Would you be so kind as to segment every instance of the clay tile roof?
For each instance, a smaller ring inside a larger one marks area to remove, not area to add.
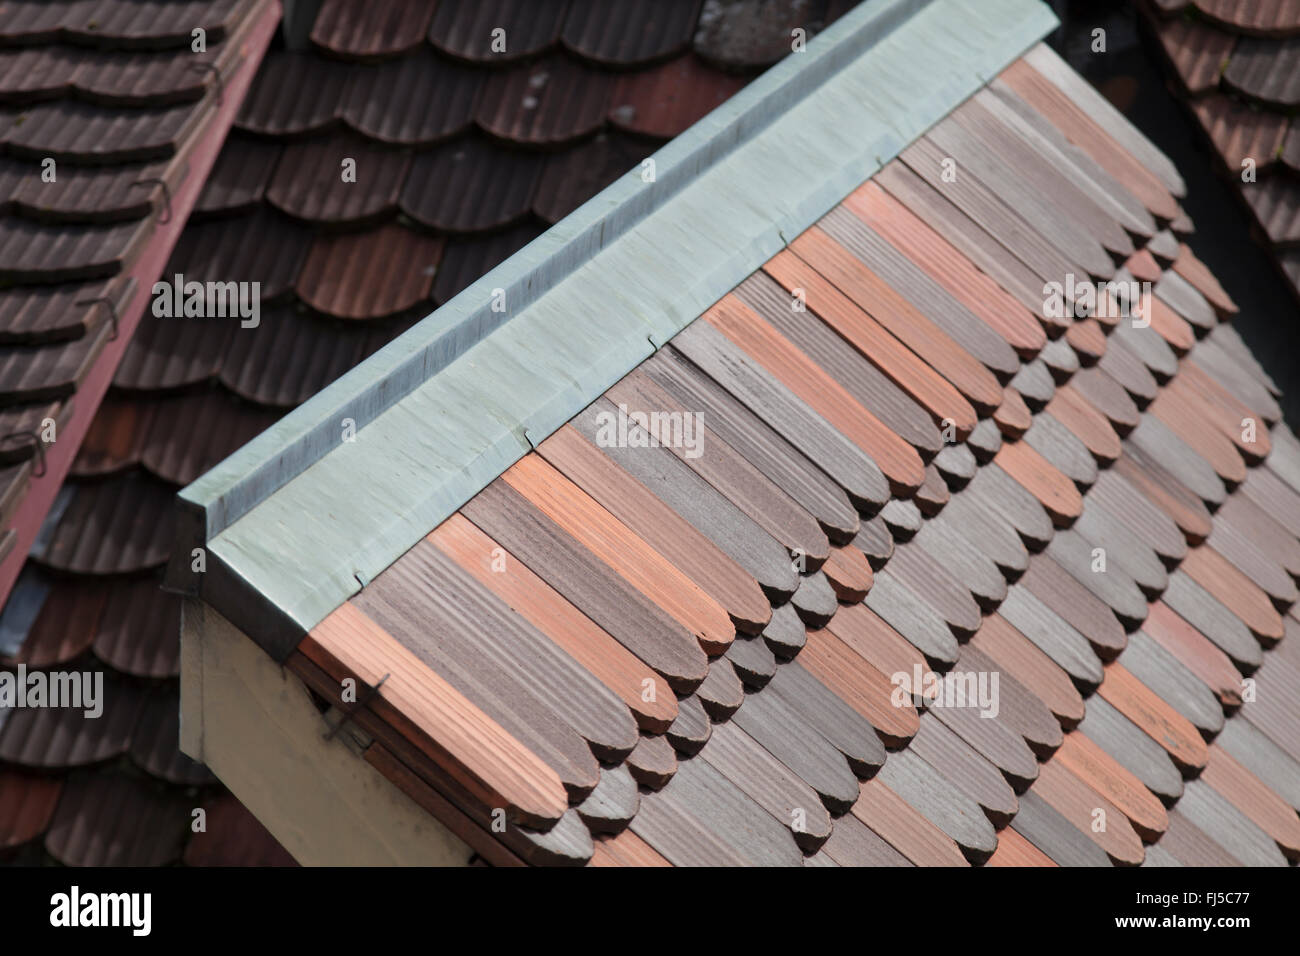
[[[446,233],[471,233],[495,230],[516,224],[527,218],[545,163],[543,156],[502,147],[480,136],[470,136],[422,153],[415,159],[400,200],[401,210],[424,226]]]
[[[642,119],[610,113],[608,90],[685,51],[695,31],[695,3],[676,4],[646,33],[608,4],[529,3],[323,3],[306,52],[267,54],[163,273],[205,281],[259,281],[262,307],[258,326],[242,329],[237,319],[161,318],[146,310],[118,365],[110,393],[77,455],[60,519],[50,524],[39,560],[62,576],[60,606],[99,609],[64,634],[52,603],[21,628],[5,658],[63,664],[86,655],[128,678],[173,680],[179,671],[178,598],[162,593],[151,573],[165,554],[170,496],[284,412],[305,400],[537,236],[545,226],[649,154],[608,131],[616,124],[664,140],[748,82],[698,63],[629,95]],[[0,130],[0,223],[16,223],[4,262],[12,274],[61,284],[15,286],[0,292],[0,354],[0,371],[9,405],[0,405],[3,421],[24,432],[48,413],[38,397],[71,394],[88,349],[113,340],[109,311],[91,300],[130,292],[103,278],[131,257],[137,220],[163,212],[176,177],[166,157],[182,140],[190,98],[213,87],[212,71],[179,68],[175,50],[189,46],[191,23],[207,23],[210,60],[250,4],[203,4],[177,11],[133,3],[127,17],[102,0],[100,14],[131,52],[110,61],[113,43],[97,41],[58,10],[24,3],[18,16],[0,16]],[[257,862],[284,854],[254,821],[227,844],[209,838],[189,862]],[[31,481],[30,441],[3,444],[10,513]],[[564,150],[546,156],[533,147],[586,149],[594,135],[620,143],[618,159],[590,172]],[[170,758],[133,743],[136,770],[178,786]],[[28,156],[44,156],[57,145],[61,190],[47,199]],[[545,84],[528,86],[534,63],[512,80],[511,67],[547,53]],[[11,122],[29,108],[67,119],[65,126]],[[490,88],[505,89],[516,81],[526,89],[485,109]],[[106,834],[118,823],[105,814],[82,821]],[[342,159],[357,160],[356,183],[341,183]],[[506,29],[505,50],[491,50],[491,29]],[[101,578],[111,585],[101,608]],[[548,161],[557,168],[543,188]]]
[[[435,5],[417,0],[383,0],[359,5],[348,0],[327,0],[322,5],[311,32],[311,41],[323,51],[344,59],[373,60],[398,56],[417,48],[422,42]]]
[[[129,473],[103,480],[64,487],[68,499],[61,513],[52,512],[37,547],[33,550],[33,558],[48,567],[65,572],[93,575],[132,573],[153,569],[164,563],[168,555],[171,519],[163,484],[146,476]]]
[[[32,488],[21,515],[9,508],[0,538],[26,551],[92,417],[144,304],[144,300],[229,123],[236,98],[251,75],[272,30],[272,5],[262,0],[192,0],[168,4],[153,0],[95,0],[75,3],[4,3],[0,29],[0,264],[0,404],[4,405],[4,455],[11,465],[15,452],[58,477]],[[7,594],[21,567],[22,555],[0,561],[0,592]],[[58,445],[25,439],[51,418],[58,426]],[[195,28],[204,30],[205,50],[193,50]]]
[[[7,769],[0,773],[0,801],[4,802],[0,814],[0,852],[9,851],[38,839],[47,829],[58,804],[62,789],[62,781],[56,778]]]
[[[220,214],[253,211],[261,204],[268,184],[283,151],[278,143],[262,141],[233,132],[230,136],[205,184],[192,214],[195,219],[207,214]]]
[[[416,234],[398,224],[389,224],[365,233],[321,234],[316,237],[303,265],[295,290],[304,303],[321,312],[346,319],[374,319],[409,310],[428,299],[445,243],[441,237]]]
[[[451,138],[469,129],[484,78],[481,71],[460,67],[426,49],[379,67],[354,71],[341,116],[350,127],[372,139],[389,144],[425,147]]]
[[[569,0],[485,0],[476,4],[440,4],[430,26],[428,40],[435,49],[454,58],[481,63],[507,61],[534,56],[557,43],[569,8]],[[504,30],[503,43],[493,46],[496,29]]]
[[[496,73],[485,84],[476,112],[476,122],[489,134],[499,139],[539,148],[557,148],[589,136],[605,122],[608,96],[613,82],[612,77],[562,55],[553,55],[543,59]]]
[[[743,78],[722,73],[710,68],[695,54],[686,54],[653,69],[638,71],[620,77],[610,97],[610,120],[617,126],[630,132],[657,138],[668,138],[678,135],[732,95],[743,85]]]
[[[368,707],[357,711],[381,768],[410,746],[414,725],[437,740],[443,762],[405,764],[394,780],[425,805],[456,804],[455,832],[492,858],[543,864],[1133,865],[1144,861],[1281,863],[1300,854],[1291,773],[1300,723],[1279,692],[1262,705],[1240,701],[1239,679],[1300,680],[1291,621],[1300,551],[1300,446],[1279,418],[1274,388],[1230,328],[1234,303],[1192,250],[1171,235],[1184,187],[1173,165],[1046,47],[1000,62],[995,83],[948,108],[868,179],[841,183],[831,208],[775,242],[663,334],[654,306],[619,284],[617,303],[656,330],[649,343],[594,371],[539,327],[591,292],[558,285],[512,320],[538,323],[532,348],[585,389],[539,435],[524,407],[529,443],[436,526],[411,524],[411,542],[285,644],[247,615],[241,625],[312,688],[348,674],[370,683],[399,666],[412,684],[378,691],[410,723],[399,727]],[[830,20],[835,4],[796,5],[740,36],[725,28],[748,4],[702,3],[688,54],[667,31],[633,37],[556,16],[526,36],[531,58],[487,77],[474,121],[489,134],[416,152],[399,205],[427,234],[402,223],[319,234],[296,288],[304,326],[328,314],[371,322],[410,299],[442,302],[612,181],[606,200],[627,196],[645,136],[678,135],[727,91],[708,59],[750,63],[789,49],[791,28]],[[1105,310],[1113,301],[1045,315],[1040,290],[1067,275],[1149,283],[1147,327]],[[893,702],[894,674],[1000,675],[1000,712],[990,716],[940,700]],[[1283,125],[1263,117],[1244,133],[1216,70],[1188,67],[1215,96],[1202,104],[1235,152],[1280,149]],[[444,4],[429,27],[434,49],[496,65],[448,22]],[[416,287],[401,250],[441,241],[432,288]],[[653,246],[672,264],[661,281],[697,264],[710,244],[678,239]],[[650,413],[703,413],[698,456]],[[493,195],[482,209],[428,187],[441,179]],[[573,78],[610,61],[625,69],[656,59],[663,63],[583,85]],[[567,334],[605,339],[616,319],[586,324],[577,308]],[[445,785],[447,771],[489,789],[487,802]],[[424,382],[464,388],[457,360]],[[546,373],[511,364],[512,394]],[[483,823],[501,805],[516,823],[495,835]],[[937,177],[945,155],[964,170],[956,185]],[[478,339],[509,365],[506,337]],[[1089,825],[1097,806],[1116,822],[1102,834]],[[385,283],[369,287],[363,274],[386,267]],[[1260,423],[1253,440],[1240,433],[1243,417]],[[1174,51],[1193,29],[1167,30]],[[318,460],[324,475],[349,452]],[[515,572],[493,573],[501,553]]]
[[[1272,251],[1280,273],[1300,297],[1300,273],[1291,247],[1300,236],[1300,211],[1295,196],[1299,164],[1288,145],[1295,140],[1293,109],[1300,100],[1300,6],[1290,0],[1261,4],[1235,0],[1199,0],[1176,11],[1159,6],[1141,6],[1190,109],[1218,158],[1217,169],[1234,186]]]
[[[934,134],[972,170],[961,191],[927,180],[926,146],[887,167],[779,254],[752,262],[753,276],[676,337],[661,334],[590,395],[596,403],[530,452],[313,629],[286,661],[302,679],[371,673],[396,649],[420,658],[414,679],[443,681],[456,715],[423,715],[414,699],[388,702],[454,737],[438,743],[489,783],[519,822],[503,838],[512,858],[549,863],[1039,863],[1284,859],[1298,848],[1277,802],[1300,728],[1281,691],[1242,705],[1228,692],[1247,670],[1278,685],[1299,674],[1288,637],[1289,574],[1300,561],[1300,448],[1274,411],[1273,389],[1226,323],[1234,307],[1210,273],[1159,229],[1180,216],[1176,172],[1077,78],[1040,48]],[[671,3],[642,31],[601,4],[330,3],[312,27],[313,52],[269,56],[165,272],[263,282],[261,321],[143,318],[0,626],[0,655],[38,667],[84,660],[108,673],[105,721],[19,712],[0,716],[0,851],[34,847],[67,864],[288,862],[267,832],[175,747],[178,598],[158,590],[176,489],[443,303],[654,151],[632,139],[676,136],[745,83],[710,64],[757,69],[789,52],[793,27],[817,31],[847,4]],[[87,81],[116,107],[81,98],[79,77],[6,66],[29,87],[0,96],[59,96],[34,108],[181,110],[195,77],[166,82],[166,46],[188,38],[168,11],[132,9],[104,17],[115,43],[162,50],[154,68]],[[1126,258],[1160,285],[1145,338],[1109,317],[1039,317],[1042,283],[1067,271],[1108,275]],[[41,349],[111,331],[104,307],[66,308],[92,289],[31,286],[0,295],[5,348]],[[1002,713],[988,721],[963,708],[892,706],[890,675],[915,668],[1002,673]],[[610,447],[594,415],[620,405],[706,413],[702,456],[663,446]],[[139,211],[121,170],[56,207],[82,228],[110,229]],[[0,36],[63,48],[94,39],[64,11],[24,4]],[[66,155],[83,161],[167,148],[169,133],[158,127],[113,147],[64,130]],[[69,395],[81,352],[70,352],[44,386],[10,360],[9,400]],[[402,733],[362,708],[374,752],[406,745]],[[0,195],[0,226],[37,208],[17,186]],[[217,37],[247,4],[200,4]],[[202,788],[209,832],[189,836],[190,785]],[[478,806],[462,805],[475,849],[494,841]],[[431,763],[408,769],[403,787],[434,788],[445,777]],[[82,270],[130,255],[88,243]],[[1234,426],[1245,409],[1265,423],[1253,445]],[[305,194],[294,178],[317,166],[328,189]],[[1118,824],[1099,837],[1084,818],[1097,805]],[[357,159],[358,182],[332,188],[345,157]],[[492,549],[504,549],[517,574],[492,574]],[[1111,557],[1104,581],[1088,569],[1096,547]],[[8,467],[10,489],[28,481],[27,463]],[[1201,739],[1222,720],[1223,755]],[[1217,24],[1244,16],[1205,0]],[[977,162],[991,148],[1014,173]],[[503,53],[488,46],[495,25],[507,31]],[[791,826],[789,807],[807,807],[806,827]],[[510,651],[487,653],[484,626]],[[1282,16],[1244,29],[1286,31]],[[612,348],[594,320],[581,334]],[[433,619],[446,641],[421,639]],[[805,310],[783,308],[800,289]]]
[[[159,866],[176,861],[180,857],[188,828],[190,801],[180,794],[167,791],[152,781],[119,771],[102,773],[72,775],[65,785],[56,811],[45,836],[44,847],[54,859],[68,866]]]
[[[571,0],[561,37],[566,47],[585,59],[618,68],[639,66],[668,58],[686,49],[694,31],[702,0],[634,0],[629,4],[613,7],[598,0]]]

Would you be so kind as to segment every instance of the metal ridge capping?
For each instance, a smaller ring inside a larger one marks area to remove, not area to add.
[[[635,168],[392,343],[355,368],[179,493],[178,540],[167,575],[169,588],[202,596],[281,660],[312,627],[476,493],[643,360],[1057,25],[1055,17],[1040,0],[868,0],[653,155],[653,179]],[[204,573],[193,571],[194,548],[206,548]]]

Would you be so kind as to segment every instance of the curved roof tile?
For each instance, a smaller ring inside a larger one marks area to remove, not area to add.
[[[184,230],[163,273],[163,281],[173,281],[178,272],[186,282],[258,282],[261,303],[272,302],[288,294],[299,273],[310,243],[310,232],[301,225],[263,206],[251,216],[218,219],[192,224]],[[287,150],[280,167],[289,165]],[[258,237],[258,242],[249,241],[252,236]],[[340,167],[335,163],[335,176]]]
[[[368,0],[364,3],[357,3],[352,0],[325,0],[316,17],[310,36],[312,43],[329,54],[345,59],[372,60],[393,57],[412,50],[422,43],[436,5],[423,0]]]
[[[159,567],[165,563],[170,552],[174,514],[171,505],[173,490],[170,486],[135,471],[100,481],[77,484],[66,509],[54,524],[48,538],[33,549],[33,559],[48,567],[67,573],[106,575],[141,572]]]
[[[151,576],[113,583],[93,645],[95,656],[116,670],[134,676],[153,679],[174,678],[179,674],[179,634],[181,598],[162,591],[160,580]]]
[[[563,56],[552,55],[541,60],[513,68],[493,76],[486,84],[476,114],[478,124],[493,137],[527,146],[555,148],[592,134],[604,121],[611,84],[608,74],[595,71]]]
[[[180,696],[174,687],[157,690],[148,697],[132,736],[130,752],[135,764],[150,775],[170,783],[186,786],[196,786],[213,783],[217,780],[208,769],[180,752],[178,742],[180,738]]]
[[[324,130],[338,121],[352,73],[311,54],[278,51],[267,54],[240,109],[234,126],[253,133],[278,137],[301,136]]]
[[[489,65],[509,62],[539,54],[557,44],[566,16],[569,0],[480,0],[476,3],[442,3],[435,14],[428,33],[429,42],[441,52],[458,59]],[[504,34],[493,33],[499,28]]]
[[[223,385],[245,399],[265,405],[291,407],[304,401],[358,362],[366,353],[370,329],[311,316],[289,307],[279,307],[266,311],[257,329],[231,337],[221,368],[220,378]]]
[[[2,769],[0,773],[0,850],[9,850],[27,843],[43,835],[52,819],[62,791],[63,783],[61,779],[12,769]]]
[[[1239,41],[1223,74],[1224,84],[1248,96],[1270,105],[1286,108],[1300,104],[1300,37],[1282,41],[1267,39],[1244,38]]]
[[[89,672],[77,671],[72,675],[83,679],[93,673],[96,681],[102,676],[102,716],[86,717],[84,709],[65,707],[25,707],[12,710],[0,730],[0,760],[32,769],[70,769],[104,762],[125,754],[130,747],[133,731],[142,712],[146,694],[137,687],[103,671]]]
[[[652,150],[622,134],[614,132],[601,134],[579,146],[548,158],[545,170],[537,187],[533,208],[537,215],[549,222],[557,222],[622,175],[638,167]]]
[[[163,790],[153,782],[119,772],[77,775],[67,781],[45,841],[47,851],[60,862],[70,866],[159,866],[177,861],[182,851],[184,838],[190,826],[192,800]]]
[[[465,68],[424,51],[378,66],[355,67],[347,95],[343,101],[342,118],[351,128],[371,138],[395,145],[426,146],[448,139],[466,130],[471,125],[484,77],[482,71]]]
[[[581,57],[602,65],[625,69],[670,58],[688,48],[700,10],[701,0],[633,0],[613,6],[603,0],[571,0],[562,35],[565,46]]]
[[[282,153],[282,146],[233,132],[228,137],[191,213],[192,219],[200,218],[206,214],[229,213],[251,211],[261,203],[270,179]]]
[[[619,77],[611,94],[609,118],[614,125],[629,132],[665,139],[677,136],[737,92],[746,82],[745,78],[723,72],[709,66],[695,54],[689,53],[651,69],[635,71]]]
[[[517,223],[527,216],[546,160],[543,156],[504,148],[480,136],[470,136],[419,154],[414,160],[400,198],[402,211],[424,225],[442,232],[455,233],[479,232],[503,228]]]
[[[296,219],[315,224],[354,226],[378,221],[389,216],[396,209],[398,197],[411,160],[408,153],[380,147],[360,137],[348,133],[288,144],[266,191],[267,202]]]
[[[365,232],[317,236],[304,264],[296,287],[300,298],[314,309],[340,318],[355,319],[379,318],[407,310],[429,299],[445,240],[416,233],[398,224],[390,224]]]
[[[191,385],[215,377],[221,366],[222,355],[238,323],[231,321],[219,321],[203,318],[160,318],[146,311],[124,353],[113,380],[114,387],[132,390],[174,389]]]

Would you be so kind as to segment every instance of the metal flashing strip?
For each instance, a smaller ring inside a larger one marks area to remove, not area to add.
[[[869,0],[655,154],[652,182],[634,169],[457,297],[181,492],[180,542],[169,572],[170,587],[205,596],[279,658],[306,632],[498,475],[642,361],[1054,27],[1056,18],[1040,0]],[[192,549],[206,548],[206,572],[193,573]]]

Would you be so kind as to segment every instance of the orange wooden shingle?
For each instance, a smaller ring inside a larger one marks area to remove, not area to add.
[[[1134,252],[1125,263],[1125,267],[1139,281],[1148,282],[1153,284],[1159,281],[1163,271],[1159,264],[1148,249],[1142,248]]]
[[[1161,421],[1193,450],[1208,462],[1220,479],[1232,486],[1244,481],[1246,476],[1246,465],[1233,443],[1207,419],[1198,402],[1191,402],[1175,387],[1168,387],[1161,390],[1148,411]]]
[[[1082,513],[1082,498],[1074,483],[1025,442],[1005,442],[993,461],[1037,499],[1048,513],[1057,527],[1069,527]]]
[[[1105,667],[1103,682],[1098,689],[1098,694],[1156,741],[1185,773],[1202,769],[1208,761],[1207,746],[1194,726],[1155,694],[1119,663],[1111,663]]]
[[[919,667],[923,682],[932,671],[922,654],[887,623],[863,603],[841,607],[826,628],[855,651],[875,669],[891,678],[897,674],[906,674],[910,682]]]
[[[999,832],[997,849],[984,865],[988,867],[1055,867],[1059,865],[1016,831],[1008,828]]]
[[[1166,474],[1157,476],[1134,460],[1131,456],[1125,455],[1116,461],[1114,466],[1117,472],[1174,520],[1190,545],[1201,544],[1212,532],[1211,516],[1199,498]]]
[[[1170,346],[1177,355],[1185,355],[1192,347],[1195,342],[1195,336],[1189,323],[1162,300],[1152,294],[1142,296],[1142,306],[1141,315],[1149,321],[1151,326]]]
[[[603,836],[595,840],[593,855],[588,865],[594,867],[668,867],[673,865],[630,829],[613,836]]]
[[[1257,465],[1267,458],[1273,448],[1268,429],[1262,416],[1241,402],[1191,361],[1185,361],[1180,364],[1178,375],[1166,386],[1166,390],[1194,407],[1230,441],[1248,464]],[[1253,431],[1253,435],[1247,436],[1247,431]]]
[[[1154,215],[1166,220],[1178,218],[1181,211],[1177,201],[1160,180],[1125,149],[1086,112],[1024,60],[1017,60],[999,75],[1002,80],[1060,130],[1063,135],[1090,156],[1095,162],[1132,192]]]
[[[548,827],[558,821],[568,808],[568,795],[556,772],[462,695],[354,605],[345,602],[312,630],[299,648],[309,657],[325,653],[369,686],[376,686],[387,676],[372,707],[382,701],[428,736],[417,743],[487,808],[506,807],[513,818],[528,825]]]
[[[859,797],[852,807],[852,814],[918,866],[969,866],[955,842],[919,812],[878,779],[872,779],[860,785]]]
[[[873,582],[873,571],[865,555],[855,547],[850,545],[842,547],[832,547],[830,557],[821,569],[839,600],[846,603],[857,603],[865,598]]]
[[[992,417],[1002,434],[1007,438],[1012,440],[1021,438],[1033,423],[1032,414],[1019,393],[1008,385],[1004,390],[1002,403],[995,411]]]
[[[735,296],[729,295],[706,312],[703,318],[751,356],[870,456],[889,480],[896,494],[911,495],[924,481],[924,464],[916,450],[890,430],[828,374]]]
[[[1261,642],[1271,644],[1281,640],[1285,632],[1283,622],[1266,593],[1232,564],[1207,545],[1190,550],[1180,568],[1237,616]]]
[[[1169,821],[1165,808],[1159,799],[1109,753],[1081,733],[1069,733],[1052,759],[1064,766],[1121,810],[1144,841],[1153,843],[1168,829]]]
[[[712,541],[604,455],[571,425],[565,425],[538,447],[538,452],[567,477],[598,501],[715,598],[737,622],[738,627],[750,633],[759,633],[771,618],[771,608],[758,583]]]
[[[643,700],[644,681],[659,682],[659,675],[610,636],[516,558],[512,559],[499,544],[459,513],[454,514],[428,535],[427,540],[454,560],[600,680],[626,703],[642,729],[663,733],[677,716],[676,698],[670,693],[656,694],[654,700]],[[505,570],[498,570],[498,555],[505,556]]]
[[[1077,392],[1067,385],[1058,388],[1044,410],[1059,421],[1083,443],[1099,464],[1110,465],[1118,459],[1122,450],[1120,439],[1106,417],[1099,412]]]
[[[588,411],[602,407],[615,420],[626,411],[633,421],[649,412],[644,426],[638,422],[631,426],[655,437],[689,468],[694,471],[791,553],[803,553],[808,570],[816,570],[828,558],[830,545],[825,532],[815,517],[772,481],[743,453],[721,438],[712,428],[713,416],[684,405],[642,374],[633,372],[606,391],[606,403],[596,402]],[[682,423],[698,412],[694,450],[688,449],[675,433],[676,426],[655,419],[655,411],[680,415]]]
[[[812,266],[950,382],[982,413],[991,413],[1001,401],[1001,388],[993,374],[846,249],[814,225],[794,241],[790,247],[799,257]]]
[[[1186,243],[1180,243],[1179,253],[1172,266],[1173,271],[1186,280],[1206,298],[1220,316],[1225,318],[1237,313],[1239,309],[1210,270],[1194,253]]]
[[[1063,727],[1074,727],[1085,715],[1085,703],[1067,673],[1046,654],[1000,615],[995,613],[985,617],[982,625],[971,641],[971,645],[993,659],[1013,677],[1036,695],[1049,709]]]
[[[910,702],[902,706],[894,706],[891,697],[894,687],[888,676],[871,666],[856,652],[831,632],[823,629],[809,631],[807,642],[798,659],[801,665],[830,688],[845,702],[870,722],[888,748],[903,747],[919,730],[919,715]]]
[[[977,268],[942,236],[874,182],[870,180],[844,200],[843,205],[906,254],[909,258],[1005,339],[1022,358],[1032,358],[1046,343],[1046,335],[1034,316],[1013,297]]]
[[[1121,865],[1139,865],[1145,857],[1145,851],[1141,841],[1124,814],[1101,794],[1059,762],[1054,759],[1043,764],[1033,788],[1034,792],[1073,825],[1099,845],[1113,861]]]
[[[1239,706],[1242,702],[1242,676],[1227,655],[1203,634],[1166,605],[1162,600],[1152,604],[1142,630],[1173,655],[1215,693],[1224,708]]]
[[[1075,323],[1068,329],[1065,336],[1067,341],[1078,355],[1081,363],[1085,366],[1095,364],[1105,355],[1107,344],[1105,333],[1097,319],[1086,319]]]
[[[958,440],[964,440],[977,423],[976,411],[959,391],[810,265],[786,249],[764,264],[764,271],[792,294],[797,290],[804,296],[807,306],[903,390],[929,411],[936,421],[952,420]]]
[[[528,454],[504,473],[502,479],[576,540],[695,635],[706,654],[723,653],[735,638],[735,629],[726,611],[677,568],[536,454]]]

